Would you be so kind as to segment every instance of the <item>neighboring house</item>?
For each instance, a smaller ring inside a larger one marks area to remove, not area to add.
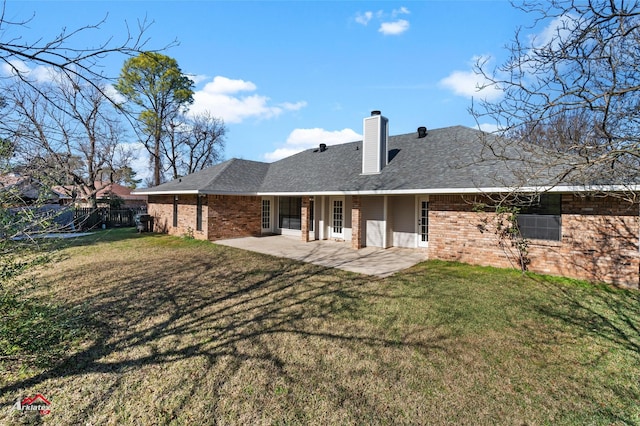
[[[116,183],[102,182],[95,182],[96,194],[96,204],[99,206],[111,204],[113,198],[117,198],[121,203],[120,208],[125,209],[131,208],[136,209],[147,207],[147,195],[138,195],[132,194],[132,189]],[[64,194],[64,199],[66,204],[74,203],[80,207],[90,207],[90,194],[81,188],[72,186],[59,186],[52,188],[59,193]]]
[[[520,215],[520,227],[530,242],[528,249],[529,269],[537,272],[618,283],[637,287],[640,281],[638,205],[625,202],[615,196],[591,197],[587,188],[553,184],[558,172],[551,166],[543,173],[529,174],[522,160],[510,164],[489,153],[483,140],[492,136],[479,131],[459,126],[432,130],[420,127],[417,133],[388,137],[388,120],[376,111],[364,120],[363,141],[310,149],[273,163],[233,159],[179,179],[135,193],[148,196],[148,212],[154,217],[155,231],[209,240],[275,234],[294,235],[305,241],[330,239],[350,242],[354,249],[370,246],[386,248],[399,247],[426,250],[429,258],[503,267],[518,266],[512,250],[500,242],[491,226],[495,213],[477,211],[476,205],[492,195],[512,192],[516,188],[523,192],[545,190],[538,205]],[[503,150],[518,153],[518,147],[502,146]]]
[[[44,227],[48,230],[59,229],[67,229],[73,226],[73,212],[63,205],[66,195],[51,188],[35,178],[15,172],[0,175],[0,208],[7,208],[13,215],[22,212],[28,214],[30,225],[24,231],[35,232],[42,231]],[[0,234],[4,234],[1,229]]]
[[[19,207],[29,204],[37,203],[44,204],[56,204],[60,202],[60,199],[64,198],[64,194],[58,192],[32,177],[18,173],[13,172],[0,175],[0,192],[10,192],[12,196],[5,199],[5,202],[15,203]]]

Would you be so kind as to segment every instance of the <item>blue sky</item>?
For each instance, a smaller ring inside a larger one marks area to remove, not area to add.
[[[72,29],[108,18],[100,30],[85,33],[76,43],[94,45],[111,37],[120,41],[126,34],[125,20],[131,28],[145,18],[153,23],[147,32],[148,48],[159,48],[177,39],[180,44],[163,52],[176,59],[184,72],[193,76],[197,84],[193,111],[207,110],[225,120],[228,130],[225,158],[233,157],[263,161],[271,161],[322,142],[330,144],[356,140],[361,137],[363,118],[378,109],[389,119],[391,135],[412,132],[419,126],[434,128],[459,125],[475,126],[475,122],[468,112],[472,96],[494,96],[491,92],[475,94],[477,79],[472,72],[473,59],[484,55],[499,63],[506,55],[504,48],[513,37],[516,26],[530,24],[531,17],[511,7],[507,1],[431,1],[377,2],[359,1],[285,2],[263,1],[142,1],[70,1],[7,1],[5,18],[17,20],[35,15],[21,35],[28,40],[54,35],[62,28]],[[114,57],[105,60],[105,72],[115,77],[125,58]]]

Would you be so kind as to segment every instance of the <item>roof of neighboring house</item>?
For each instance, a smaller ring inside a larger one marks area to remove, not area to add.
[[[97,189],[96,196],[98,199],[107,197],[112,193],[125,200],[146,200],[146,196],[140,195],[132,194],[133,190],[130,188],[116,183],[102,182],[97,181],[95,184],[95,188]],[[61,194],[66,198],[73,198],[73,192],[79,188],[75,186],[66,185],[64,186],[57,186],[52,189]],[[88,198],[88,194],[84,193],[75,195],[81,199]]]
[[[507,188],[554,186],[561,171],[539,148],[510,145],[485,132],[461,126],[430,130],[422,139],[415,133],[388,137],[389,162],[378,174],[362,174],[362,141],[327,146],[325,150],[309,149],[272,163],[233,159],[201,171],[152,188],[137,190],[138,194],[168,194],[189,193],[212,194],[219,193],[242,194],[303,194],[358,193],[363,194],[386,193],[435,193],[482,192]]]
[[[2,191],[11,190],[16,192],[21,198],[34,200],[44,198],[49,201],[55,201],[63,196],[60,193],[54,189],[48,187],[38,180],[30,176],[26,176],[18,173],[7,173],[0,176],[0,192]]]

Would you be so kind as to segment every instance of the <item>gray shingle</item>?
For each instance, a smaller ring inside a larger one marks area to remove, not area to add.
[[[256,193],[263,179],[270,164],[260,162],[237,159],[232,159],[186,176],[171,181],[152,188],[138,191],[141,193],[165,193],[191,191],[213,194],[218,193],[235,193],[239,194]]]
[[[502,146],[490,134],[460,126],[430,130],[425,138],[419,138],[417,133],[389,137],[389,164],[377,175],[362,175],[362,141],[331,146],[325,151],[310,149],[271,164],[261,188],[260,192],[373,191],[413,190],[479,188],[549,184],[554,173],[543,176],[535,167],[530,154],[508,145]],[[509,160],[499,159],[486,147],[489,140],[495,149],[505,153]],[[549,161],[543,161],[544,168],[549,169]]]
[[[193,174],[150,189],[144,192],[196,191],[203,193],[298,193],[415,190],[423,191],[452,189],[452,193],[460,189],[551,185],[559,172],[551,165],[553,161],[537,148],[531,147],[523,149],[522,145],[503,145],[490,134],[462,126],[430,130],[425,138],[419,138],[417,133],[389,137],[389,164],[378,174],[362,175],[362,141],[329,146],[322,153],[317,149],[309,149],[270,164],[245,160],[233,159]],[[498,158],[495,153],[504,154],[504,158]],[[487,140],[491,142],[492,149],[488,148]]]

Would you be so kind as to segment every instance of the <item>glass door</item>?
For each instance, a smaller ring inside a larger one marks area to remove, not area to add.
[[[428,243],[428,198],[419,198],[418,203],[418,247],[427,247]]]
[[[272,232],[272,227],[271,216],[272,218],[271,209],[271,199],[267,198],[262,198],[262,212],[261,221],[262,233],[267,233]]]
[[[331,237],[336,238],[343,239],[344,237],[343,225],[344,219],[344,199],[332,199],[332,210],[331,233]]]

